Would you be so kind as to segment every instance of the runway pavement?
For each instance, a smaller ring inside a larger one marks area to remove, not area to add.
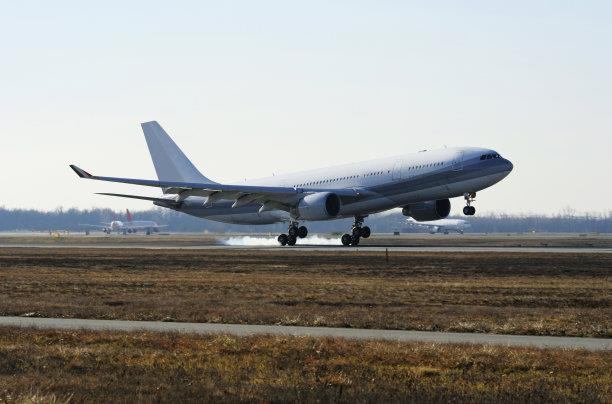
[[[201,245],[153,244],[119,243],[107,243],[103,244],[89,243],[81,243],[75,244],[67,243],[57,244],[35,243],[22,244],[18,243],[0,243],[0,248],[41,248],[62,249],[66,248],[99,249],[178,249],[206,250],[217,249],[244,249],[268,251],[326,251],[330,252],[365,251],[381,252],[386,250],[400,252],[509,252],[558,253],[597,253],[608,254],[612,253],[612,248],[540,247],[497,247],[477,246],[473,247],[459,246],[411,246],[383,245],[350,247],[331,245],[301,245],[283,247],[279,246],[257,245],[246,246],[215,244]]]
[[[612,350],[612,339],[514,335],[436,332],[393,330],[341,328],[230,324],[139,321],[82,319],[52,318],[11,317],[0,317],[0,326],[31,327],[49,329],[69,329],[131,331],[144,330],[158,332],[179,332],[203,334],[223,333],[241,336],[260,334],[324,337],[337,337],[353,339],[403,341],[420,341],[438,343],[463,343],[486,344],[509,346],[528,346],[540,348],[572,348],[592,350]]]

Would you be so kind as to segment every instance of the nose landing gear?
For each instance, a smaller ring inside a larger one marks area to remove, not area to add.
[[[281,246],[289,245],[292,246],[296,244],[298,238],[305,238],[308,234],[308,230],[306,226],[299,226],[299,222],[291,222],[288,229],[287,234],[282,234],[278,236],[277,240]]]
[[[473,192],[471,193],[466,193],[465,192],[464,197],[466,201],[466,205],[463,209],[463,211],[464,215],[468,216],[472,216],[475,214],[476,210],[474,206],[471,206],[471,203],[475,201],[476,194],[477,193]]]
[[[368,238],[371,234],[371,229],[367,226],[363,226],[364,217],[356,216],[354,224],[352,228],[351,234],[345,234],[341,237],[341,241],[344,246],[355,246],[359,244],[361,238]]]

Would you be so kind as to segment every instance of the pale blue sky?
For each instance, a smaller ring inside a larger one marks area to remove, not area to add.
[[[438,147],[461,145],[492,147],[513,161],[516,169],[505,181],[478,195],[479,212],[554,213],[569,205],[580,211],[606,211],[612,208],[612,1],[347,1],[107,2],[26,1],[0,3],[0,133],[1,145],[0,206],[37,208],[109,206],[115,208],[146,208],[149,204],[91,195],[97,191],[114,191],[156,195],[156,190],[78,180],[66,165],[76,163],[95,174],[155,178],[139,122],[157,119],[207,176],[218,181],[263,176]],[[454,211],[462,206],[458,199]]]

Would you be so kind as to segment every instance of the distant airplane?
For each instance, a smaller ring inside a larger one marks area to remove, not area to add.
[[[466,202],[463,212],[467,215],[475,215],[473,203],[477,192],[493,185],[505,178],[513,169],[513,164],[493,150],[471,147],[445,148],[350,164],[258,179],[246,182],[220,183],[208,179],[196,168],[156,121],[141,124],[158,179],[153,180],[95,176],[74,165],[69,166],[82,178],[161,188],[164,196],[156,197],[107,193],[101,194],[151,201],[156,205],[215,221],[239,224],[268,224],[278,222],[288,222],[288,231],[278,236],[280,245],[294,245],[298,238],[307,237],[308,229],[298,221],[318,221],[354,217],[352,232],[342,235],[341,240],[344,245],[358,245],[361,237],[370,237],[370,228],[362,225],[368,215],[399,207],[403,208],[402,213],[420,222],[446,218],[450,212],[450,198],[463,196]],[[223,154],[229,164],[240,164],[248,171],[249,163],[232,159],[231,149],[226,152],[210,149],[204,153]],[[299,153],[299,143],[311,140],[295,138],[295,148],[286,152],[301,160],[307,160],[308,156]],[[259,158],[254,151],[253,164]],[[244,144],[235,147],[250,147]]]
[[[465,230],[471,226],[469,222],[465,220],[461,219],[443,219],[432,221],[428,221],[418,222],[412,218],[408,218],[407,223],[412,226],[416,226],[428,228],[431,234],[440,233],[448,234],[451,230],[452,231],[463,234]]]
[[[115,232],[126,234],[129,233],[137,233],[138,231],[142,231],[149,235],[153,232],[159,232],[159,229],[167,225],[159,225],[153,221],[137,221],[133,220],[133,216],[130,211],[126,209],[127,222],[116,220],[109,222],[102,222],[101,225],[83,224],[81,226],[99,229],[108,234]]]

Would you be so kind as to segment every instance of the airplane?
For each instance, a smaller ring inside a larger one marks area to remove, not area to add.
[[[441,219],[433,221],[429,221],[419,222],[412,218],[408,218],[407,223],[412,226],[417,226],[424,227],[429,229],[431,234],[440,233],[449,234],[450,231],[454,231],[460,234],[463,234],[465,230],[471,226],[469,222],[465,220],[461,219]]]
[[[446,218],[450,212],[450,198],[461,197],[465,199],[464,215],[475,215],[474,201],[477,193],[501,181],[513,170],[513,164],[492,149],[472,147],[445,148],[402,155],[245,181],[225,183],[215,182],[202,174],[155,120],[141,124],[158,180],[98,176],[93,175],[75,165],[69,165],[80,178],[161,188],[162,196],[156,197],[103,192],[98,194],[151,201],[154,205],[215,221],[237,224],[268,224],[283,222],[288,223],[288,231],[277,237],[280,245],[295,245],[298,238],[306,238],[309,229],[299,223],[353,217],[354,221],[351,232],[342,235],[341,241],[344,246],[354,246],[371,234],[370,228],[363,223],[368,215],[400,207],[403,214],[419,221],[428,221]]]
[[[104,233],[109,234],[116,232],[125,234],[130,233],[136,233],[139,231],[144,231],[148,236],[153,232],[159,232],[159,229],[167,225],[159,225],[153,221],[137,221],[133,220],[133,216],[129,209],[126,209],[127,222],[116,220],[109,222],[104,222],[100,225],[82,224],[79,226],[101,229]]]

